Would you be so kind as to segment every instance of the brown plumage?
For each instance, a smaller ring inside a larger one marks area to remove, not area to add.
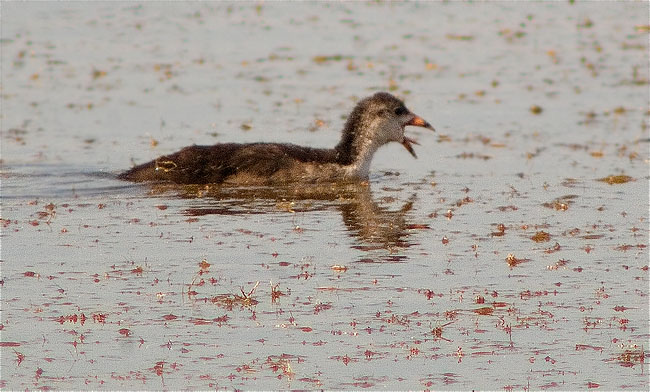
[[[117,178],[138,182],[151,181],[187,184],[227,183],[232,184],[257,184],[304,183],[363,180],[368,178],[370,162],[376,150],[386,143],[395,141],[403,144],[411,154],[415,156],[411,143],[416,142],[404,136],[404,126],[411,125],[433,129],[430,124],[409,111],[400,100],[388,93],[381,92],[358,102],[345,123],[340,142],[332,149],[311,148],[291,144],[265,143],[240,144],[228,143],[209,146],[190,146],[170,155],[165,155],[120,174]]]

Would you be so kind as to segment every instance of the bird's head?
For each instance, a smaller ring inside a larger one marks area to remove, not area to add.
[[[413,156],[417,157],[411,144],[419,144],[405,135],[405,126],[417,126],[435,130],[429,123],[409,110],[402,101],[391,94],[384,92],[378,92],[372,96],[364,99],[359,102],[348,119],[344,132],[342,143],[346,141],[351,144],[353,149],[360,151],[364,145],[373,144],[377,147],[390,142],[397,142],[403,145]]]

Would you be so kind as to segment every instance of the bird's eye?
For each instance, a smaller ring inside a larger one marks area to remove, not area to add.
[[[400,116],[408,113],[408,111],[405,107],[401,106],[401,107],[396,108],[394,113],[398,116]]]

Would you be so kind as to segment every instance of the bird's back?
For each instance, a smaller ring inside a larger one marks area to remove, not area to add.
[[[173,154],[162,156],[152,161],[135,167],[119,175],[120,179],[140,182],[149,181],[158,181],[190,184],[221,183],[239,178],[253,178],[266,179],[281,176],[284,171],[288,175],[295,171],[295,166],[310,162],[327,164],[336,162],[336,151],[329,149],[317,149],[290,144],[264,143],[242,144],[228,143],[209,146],[189,146]]]

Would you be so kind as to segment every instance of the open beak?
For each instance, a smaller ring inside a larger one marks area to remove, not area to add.
[[[420,117],[415,114],[412,119],[404,125],[417,126],[427,128],[433,131],[436,131],[429,123]],[[413,157],[418,158],[412,146],[412,144],[420,145],[416,141],[405,136],[404,137],[402,144]]]
[[[409,138],[405,136],[403,141],[402,144],[413,157],[417,159],[417,156],[412,146],[412,144],[420,145],[419,144],[419,143],[414,140]]]

